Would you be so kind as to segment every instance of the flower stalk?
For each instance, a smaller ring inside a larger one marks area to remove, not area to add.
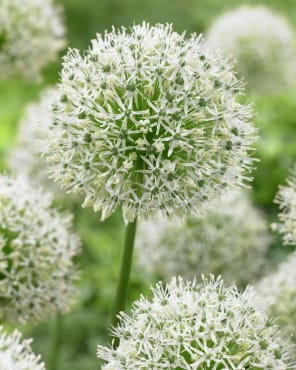
[[[55,320],[52,332],[52,341],[50,351],[50,356],[48,366],[48,370],[57,370],[58,368],[58,364],[60,351],[62,340],[62,325],[63,319],[62,315],[59,311],[55,316]]]
[[[116,295],[113,309],[112,320],[111,319],[112,326],[116,326],[118,322],[118,313],[125,310],[126,300],[127,296],[131,270],[133,253],[136,230],[137,220],[136,218],[134,221],[127,224],[125,234],[125,238],[123,247],[122,252],[120,266],[120,271],[117,286]]]

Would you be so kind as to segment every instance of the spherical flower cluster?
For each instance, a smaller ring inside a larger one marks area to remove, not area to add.
[[[175,369],[253,369],[264,370],[268,369],[279,370],[295,369],[296,367],[290,360],[290,353],[288,341],[283,340],[274,324],[270,321],[264,312],[259,309],[255,303],[256,298],[250,288],[241,293],[234,287],[225,287],[222,280],[211,277],[199,283],[195,280],[191,282],[185,282],[180,278],[172,280],[168,285],[164,286],[160,283],[153,289],[153,298],[149,300],[142,296],[139,300],[135,302],[130,316],[124,313],[121,314],[121,322],[114,330],[114,335],[120,339],[118,348],[98,346],[98,357],[107,363],[102,366],[102,370]]]
[[[1,175],[0,180],[0,313],[5,320],[24,322],[28,320],[34,321],[45,318],[55,310],[67,311],[76,289],[74,283],[77,278],[77,272],[72,258],[79,252],[79,239],[71,230],[72,218],[70,214],[59,214],[52,206],[52,200],[50,195],[46,194],[39,188],[34,188],[23,178],[19,177],[14,179]]]
[[[59,194],[60,190],[53,181],[48,178],[46,161],[37,154],[37,142],[45,138],[51,119],[50,111],[43,105],[43,100],[46,100],[55,95],[55,89],[52,88],[45,91],[42,95],[41,102],[29,104],[26,109],[25,114],[19,125],[17,140],[17,144],[15,148],[9,152],[8,161],[8,167],[15,173],[25,175],[33,185],[41,186],[46,189],[56,194]]]
[[[278,322],[283,326],[287,333],[291,334],[295,343],[296,341],[296,319],[295,315],[296,309],[296,253],[294,252],[286,261],[281,263],[277,271],[263,278],[256,287],[258,293],[262,298],[263,305],[266,309],[268,314],[278,318]]]
[[[160,278],[170,279],[172,276],[179,275],[189,278],[201,273],[213,273],[217,275],[221,275],[226,282],[234,282],[240,285],[246,285],[257,277],[265,262],[265,257],[270,241],[268,230],[268,225],[264,217],[252,204],[247,194],[240,193],[236,196],[222,201],[217,206],[216,210],[203,217],[190,217],[184,221],[180,219],[169,221],[159,219],[140,222],[136,245],[138,249],[138,261],[141,268]]]
[[[27,79],[35,80],[40,78],[40,72],[47,64],[55,59],[59,50],[63,48],[65,44],[64,36],[65,32],[61,14],[61,9],[53,5],[52,0],[1,0],[0,5],[0,79],[4,79],[11,76],[20,75]]]
[[[272,228],[276,231],[283,235],[283,240],[285,245],[292,245],[296,246],[296,165],[293,171],[287,182],[287,186],[281,186],[274,201],[279,204],[280,211],[279,216],[279,222],[272,224]]]
[[[111,215],[118,206],[122,207],[125,222],[129,222],[140,216],[148,216],[160,210],[165,215],[203,210],[210,200],[229,189],[241,186],[253,161],[249,156],[249,150],[255,139],[255,129],[249,122],[251,115],[250,107],[237,103],[235,94],[242,91],[241,83],[236,79],[229,63],[218,54],[207,49],[200,37],[193,35],[187,39],[173,31],[171,24],[151,26],[144,23],[132,27],[129,31],[124,28],[97,36],[83,56],[76,50],[70,50],[64,61],[61,81],[59,88],[60,97],[52,104],[53,118],[50,135],[40,146],[40,152],[48,159],[52,178],[64,188],[73,192],[79,192],[85,195],[84,206],[92,206],[95,211],[101,211],[102,220]]]
[[[235,56],[237,60],[236,68],[240,76],[243,76],[247,82],[247,86],[255,93],[276,92],[280,89],[285,87],[295,80],[295,62],[296,58],[295,47],[294,33],[291,27],[285,19],[264,6],[248,6],[244,5],[221,16],[214,22],[208,32],[207,40],[211,46],[218,47],[222,49],[227,54]]]
[[[45,370],[44,363],[40,363],[40,356],[37,356],[33,353],[30,345],[32,341],[31,339],[27,340],[21,340],[21,334],[16,329],[12,334],[8,334],[4,332],[2,328],[0,328],[0,370]]]

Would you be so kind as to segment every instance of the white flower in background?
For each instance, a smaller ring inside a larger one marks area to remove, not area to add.
[[[282,339],[278,329],[256,304],[256,298],[249,287],[243,292],[238,291],[235,286],[225,287],[222,280],[211,277],[201,281],[185,282],[180,278],[174,278],[168,285],[164,286],[160,283],[152,290],[153,294],[151,300],[142,297],[134,303],[130,316],[122,312],[120,323],[113,333],[119,340],[118,348],[98,346],[98,357],[106,362],[101,368],[105,370],[174,369],[233,369],[284,370],[296,368],[292,361],[288,342]]]
[[[296,342],[296,319],[295,315],[296,309],[296,254],[295,252],[287,258],[288,259],[280,264],[276,272],[272,273],[261,280],[256,287],[258,296],[261,296],[263,305],[269,314],[278,318],[277,322],[283,326],[287,333],[291,334],[294,341]]]
[[[40,152],[49,160],[51,176],[60,186],[70,191],[85,194],[84,206],[92,206],[95,211],[101,211],[102,220],[111,215],[117,207],[122,207],[125,221],[129,222],[140,216],[148,216],[160,210],[165,215],[192,212],[200,212],[207,207],[209,201],[226,191],[242,186],[253,161],[249,156],[250,145],[255,141],[254,128],[250,123],[251,113],[250,107],[237,103],[236,93],[242,92],[242,85],[236,78],[229,63],[218,54],[207,49],[200,37],[193,34],[188,38],[173,31],[171,24],[154,26],[144,23],[128,30],[124,28],[97,36],[92,42],[90,49],[81,55],[78,50],[70,50],[64,59],[61,82],[59,86],[60,97],[52,104],[53,118],[50,135],[40,146]]]
[[[244,285],[255,279],[260,273],[265,262],[265,258],[271,238],[268,232],[268,225],[264,217],[252,204],[247,194],[240,192],[236,196],[218,203],[215,210],[210,212],[205,217],[190,217],[185,220],[179,219],[169,221],[159,218],[155,220],[143,221],[139,224],[139,230],[136,241],[138,260],[140,267],[158,278],[170,279],[173,275],[180,275],[189,278],[201,273],[212,273],[216,275],[221,275],[226,282],[233,282],[237,284]]]
[[[264,6],[248,6],[244,5],[220,16],[213,23],[207,34],[207,40],[211,46],[219,48],[229,55],[233,55],[237,60],[236,68],[240,76],[243,76],[247,82],[247,86],[255,93],[270,92],[276,92],[295,81],[296,71],[295,64],[296,60],[294,32],[286,19]]]
[[[53,5],[53,0],[0,0],[0,80],[6,78],[20,75],[27,79],[32,80],[39,80],[41,70],[50,62],[55,60],[59,51],[65,46],[65,41],[64,37],[65,31],[60,7]]]
[[[275,201],[279,206],[280,212],[278,216],[279,222],[272,224],[272,228],[280,233],[283,237],[283,241],[285,245],[292,245],[296,246],[296,165],[287,181],[287,186],[280,186],[279,190],[276,196]]]
[[[8,334],[4,332],[2,327],[0,327],[0,370],[45,370],[44,362],[43,364],[39,355],[37,356],[33,353],[30,345],[32,341],[31,339],[21,340],[21,333],[16,330],[11,334]]]
[[[22,322],[39,320],[45,318],[54,311],[58,310],[63,312],[68,310],[76,291],[75,284],[77,277],[77,272],[72,258],[78,254],[80,244],[78,238],[72,231],[72,215],[58,213],[52,206],[52,198],[40,189],[32,187],[24,178],[20,177],[13,179],[1,174],[0,179],[0,315],[6,320],[13,322],[17,321]]]
[[[8,166],[14,173],[24,175],[29,179],[32,184],[42,187],[54,193],[61,192],[54,182],[48,178],[47,167],[46,161],[39,156],[36,151],[38,141],[45,138],[52,118],[49,110],[42,103],[44,99],[50,99],[55,93],[55,88],[50,88],[43,93],[40,102],[36,103],[32,103],[27,106],[24,116],[19,124],[16,146],[9,152],[8,161]]]

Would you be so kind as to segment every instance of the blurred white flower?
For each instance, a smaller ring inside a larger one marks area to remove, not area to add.
[[[180,275],[189,278],[201,273],[212,273],[216,275],[221,275],[226,282],[234,282],[240,285],[245,285],[255,279],[260,273],[265,262],[266,253],[271,240],[268,230],[268,225],[263,215],[252,204],[247,194],[241,192],[231,199],[225,199],[216,205],[215,210],[210,212],[205,217],[190,217],[185,220],[179,219],[168,221],[161,218],[149,221],[144,221],[139,224],[139,230],[136,241],[138,260],[140,267],[158,278],[170,279],[173,275]]]
[[[68,310],[76,291],[75,284],[77,277],[77,272],[72,258],[78,254],[80,247],[79,239],[72,231],[72,217],[68,214],[61,214],[52,207],[52,199],[50,195],[45,193],[40,189],[32,187],[24,178],[20,177],[13,179],[1,174],[0,179],[0,314],[6,320],[13,322],[17,321],[21,322],[41,320],[56,310],[63,312]]]
[[[272,224],[273,230],[277,231],[282,234],[284,245],[292,245],[296,246],[296,165],[287,181],[287,186],[280,186],[279,190],[274,201],[279,204],[280,212],[278,216],[279,222]]]
[[[160,283],[152,290],[153,295],[150,301],[143,296],[135,302],[130,315],[122,313],[120,323],[113,333],[119,340],[119,348],[98,346],[98,357],[106,362],[102,367],[103,370],[176,369],[256,369],[264,370],[268,369],[279,370],[295,369],[296,367],[292,362],[289,342],[282,338],[276,326],[256,304],[257,299],[249,287],[243,292],[238,291],[235,286],[225,287],[222,280],[211,277],[201,281],[185,282],[180,278],[174,278],[168,285],[164,286]]]
[[[65,41],[64,37],[65,31],[63,23],[61,8],[53,5],[53,0],[1,0],[0,5],[0,80],[10,77],[20,75],[29,80],[38,80],[42,69],[50,62],[55,60],[59,51],[65,46]]]
[[[40,146],[40,152],[49,160],[51,176],[60,186],[70,191],[85,194],[84,206],[92,206],[95,211],[101,211],[102,220],[111,215],[117,207],[122,207],[124,219],[128,222],[142,216],[148,216],[160,210],[165,215],[192,212],[202,212],[211,200],[223,193],[243,185],[253,161],[248,154],[255,139],[255,129],[249,121],[251,117],[250,107],[237,102],[236,93],[242,92],[241,82],[236,79],[229,62],[216,53],[207,49],[200,37],[193,34],[188,38],[173,31],[171,24],[154,26],[144,23],[128,30],[124,28],[97,36],[83,56],[76,50],[70,50],[64,60],[61,82],[59,86],[60,97],[52,105],[53,119],[49,136]]]
[[[45,370],[44,362],[43,364],[39,355],[37,356],[33,353],[30,345],[32,341],[31,339],[21,340],[21,334],[19,331],[15,330],[12,334],[8,334],[4,332],[2,327],[0,327],[0,370]]]
[[[9,153],[7,160],[8,167],[16,174],[20,174],[26,176],[34,186],[41,186],[45,189],[52,192],[56,195],[59,192],[64,194],[56,185],[53,181],[48,178],[47,167],[47,162],[36,153],[38,141],[44,139],[49,128],[52,118],[49,110],[43,104],[43,100],[52,98],[56,92],[54,88],[50,88],[43,92],[40,102],[36,103],[32,103],[27,106],[24,116],[19,124],[16,145]]]
[[[257,284],[256,289],[258,294],[262,299],[262,304],[265,308],[268,314],[278,318],[278,322],[283,326],[287,333],[291,334],[295,343],[296,341],[296,319],[295,315],[296,309],[296,254],[295,252],[287,258],[288,259],[280,264],[276,272],[272,273],[264,278]]]
[[[270,92],[277,92],[281,89],[286,87],[295,81],[296,71],[295,65],[296,60],[294,32],[286,19],[264,6],[251,6],[243,5],[222,15],[215,20],[209,30],[207,36],[207,40],[211,46],[221,48],[226,54],[234,56],[237,60],[236,68],[240,76],[243,76],[247,82],[247,86],[255,93]]]

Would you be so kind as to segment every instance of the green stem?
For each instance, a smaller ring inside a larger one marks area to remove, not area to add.
[[[119,277],[117,285],[116,296],[114,305],[113,310],[112,320],[111,322],[113,326],[116,326],[119,320],[117,316],[119,312],[124,311],[126,303],[128,289],[131,269],[133,252],[136,230],[136,225],[137,221],[136,220],[130,223],[126,226],[125,240],[122,252],[120,270]]]
[[[50,370],[57,370],[58,368],[58,363],[62,338],[62,324],[63,318],[62,320],[62,315],[59,311],[56,315],[54,325],[52,331],[52,341],[51,345],[49,361],[47,369]]]

